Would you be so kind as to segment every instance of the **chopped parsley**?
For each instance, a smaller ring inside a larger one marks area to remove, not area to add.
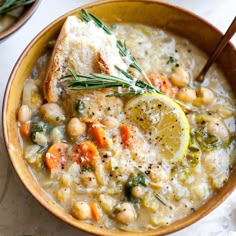
[[[176,63],[177,61],[174,57],[170,56],[167,61],[167,64]]]
[[[171,55],[168,59],[166,64],[171,64],[175,66],[173,67],[179,67],[179,63],[178,63],[177,59],[172,56]]]
[[[36,133],[46,133],[46,124],[44,122],[40,121],[41,122],[32,122],[31,130],[30,134],[30,138],[33,143],[37,144],[36,139]]]
[[[93,171],[93,168],[91,166],[87,165],[84,166],[83,165],[80,171],[80,173],[82,173],[88,171]]]
[[[141,186],[145,186],[147,185],[146,182],[145,174],[144,173],[140,171],[136,176],[132,174],[128,179],[125,185],[124,189],[125,195],[128,201],[134,203],[139,203],[140,201],[140,199],[136,198],[133,196],[132,195],[132,188],[136,186],[143,185]]]

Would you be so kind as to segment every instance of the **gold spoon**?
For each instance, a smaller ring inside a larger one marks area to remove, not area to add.
[[[210,67],[214,62],[216,59],[220,54],[231,38],[235,33],[236,31],[236,17],[235,17],[225,34],[222,37],[218,43],[216,47],[213,51],[207,62],[199,74],[196,78],[196,81],[201,82],[203,82],[205,75]]]

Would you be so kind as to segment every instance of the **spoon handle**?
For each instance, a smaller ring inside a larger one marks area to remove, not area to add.
[[[222,51],[236,31],[236,16],[233,21],[224,35],[218,43],[216,47],[213,51],[213,52],[205,65],[200,73],[196,78],[196,81],[201,82],[203,82],[205,75],[209,68],[214,62],[218,56]]]

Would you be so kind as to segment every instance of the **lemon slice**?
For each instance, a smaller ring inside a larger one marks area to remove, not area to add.
[[[147,94],[139,95],[128,101],[125,107],[125,110],[127,118],[138,126],[147,138],[148,142],[153,143],[157,149],[160,155],[168,160],[172,163],[182,160],[187,151],[188,146],[190,137],[189,130],[189,124],[184,112],[179,105],[170,98],[165,95],[157,94]]]

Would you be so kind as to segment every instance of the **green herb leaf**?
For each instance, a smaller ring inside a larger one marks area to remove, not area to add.
[[[131,175],[128,179],[125,185],[124,189],[125,195],[128,201],[132,202],[133,203],[139,203],[140,201],[141,200],[132,196],[132,188],[139,185],[145,186],[147,185],[146,182],[145,174],[144,173],[140,171],[135,177],[135,175]]]
[[[208,152],[212,152],[210,151],[216,150],[223,147],[225,144],[226,146],[226,142],[224,142],[218,137],[210,134],[203,129],[205,128],[199,128],[199,129],[195,131],[193,135],[196,137],[196,141],[201,149],[203,151]]]
[[[37,144],[35,140],[36,138],[36,133],[39,132],[39,133],[41,132],[45,133],[46,131],[46,125],[45,123],[40,121],[41,122],[33,122],[31,128],[30,138],[33,143]]]
[[[177,59],[172,56],[170,56],[167,61],[167,64],[172,64],[174,67],[171,69],[175,69],[173,68],[175,67],[179,67],[179,63],[178,63]]]
[[[177,61],[174,57],[170,56],[167,61],[167,64],[176,63]]]
[[[88,171],[93,171],[93,168],[91,166],[87,165],[84,166],[83,165],[80,171],[80,173],[82,173]]]
[[[202,153],[201,148],[196,140],[196,138],[195,136],[191,134],[187,153],[185,157],[182,161],[181,163],[178,163],[173,167],[171,171],[173,175],[175,175],[182,184],[186,184],[189,178],[194,172],[200,161],[201,153]]]

